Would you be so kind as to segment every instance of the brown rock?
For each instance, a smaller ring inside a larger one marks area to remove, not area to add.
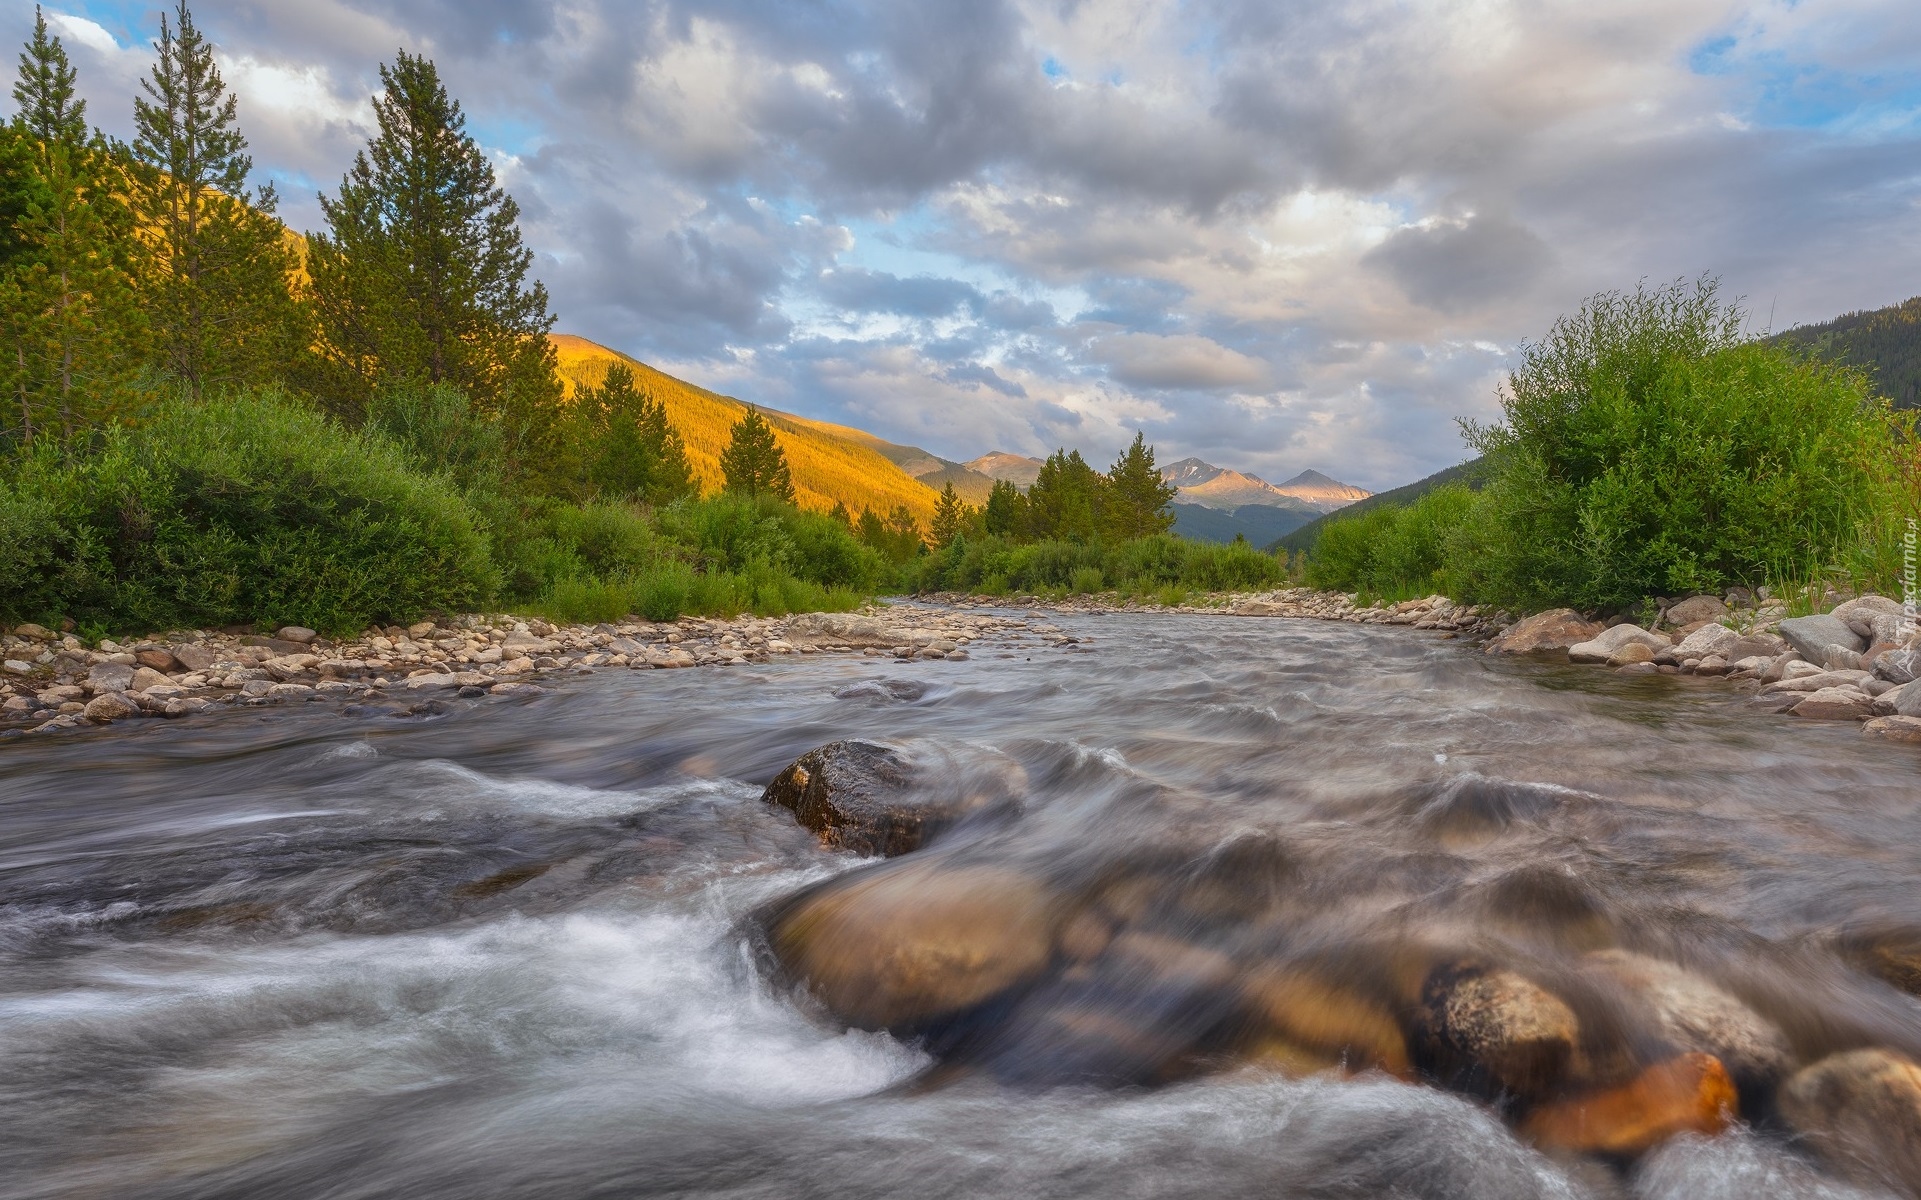
[[[768,943],[787,974],[805,985],[834,1015],[861,1028],[911,1030],[973,1007],[1041,974],[1052,956],[1060,912],[1052,894],[1032,878],[1010,870],[985,866],[955,866],[912,859],[880,865],[840,876],[784,904],[768,922]]]
[[[1564,608],[1552,610],[1526,618],[1511,626],[1488,644],[1486,652],[1492,654],[1528,653],[1545,650],[1565,650],[1574,645],[1591,640],[1603,632],[1603,626],[1582,619],[1574,610]]]
[[[1276,966],[1253,971],[1244,986],[1247,1007],[1254,1024],[1248,1057],[1293,1074],[1309,1073],[1335,1066],[1351,1071],[1378,1069],[1403,1078],[1412,1077],[1413,1070],[1403,1030],[1388,1007],[1371,997],[1298,966]]]
[[[1653,662],[1654,651],[1641,642],[1630,642],[1608,655],[1606,662],[1608,666],[1619,667],[1635,664]]]
[[[1616,984],[1647,1010],[1652,1028],[1677,1050],[1696,1051],[1715,1057],[1744,1086],[1769,1087],[1785,1075],[1792,1064],[1792,1054],[1784,1034],[1747,1005],[1712,982],[1677,965],[1624,950],[1610,949],[1586,955],[1585,965]]]
[[[172,682],[163,672],[143,665],[134,672],[126,690],[140,692],[153,687],[171,686]]]
[[[1534,1108],[1522,1125],[1522,1133],[1542,1147],[1550,1150],[1635,1156],[1680,1133],[1718,1134],[1728,1127],[1737,1109],[1735,1088],[1722,1064],[1710,1054],[1691,1052],[1650,1067],[1627,1083]]]
[[[1814,719],[1839,720],[1863,720],[1873,715],[1871,701],[1865,694],[1844,687],[1826,687],[1813,692],[1790,710],[1796,716]]]
[[[1679,601],[1672,605],[1666,610],[1665,619],[1669,625],[1679,627],[1717,621],[1729,612],[1721,598],[1707,595],[1695,595]]]
[[[1017,803],[1018,769],[1009,760],[918,762],[899,749],[862,741],[834,742],[804,754],[773,779],[763,793],[762,800],[792,810],[801,824],[819,834],[824,845],[870,855],[891,856],[911,852],[970,814],[992,808],[1011,808]]]
[[[1538,1096],[1561,1084],[1578,1065],[1579,1023],[1573,1012],[1563,1001],[1515,972],[1472,965],[1449,965],[1432,973],[1423,989],[1420,1018],[1425,1046],[1443,1077],[1476,1091],[1491,1085],[1525,1096]]]
[[[41,625],[30,622],[15,625],[11,631],[13,635],[22,638],[39,641],[52,641],[56,637],[53,633]]]
[[[1921,718],[1896,715],[1880,717],[1867,721],[1863,727],[1865,733],[1909,744],[1921,745]]]
[[[247,634],[239,639],[241,645],[261,648],[271,651],[274,656],[308,653],[308,647],[302,643],[281,639]]]
[[[176,659],[182,668],[190,671],[203,672],[213,667],[221,659],[211,648],[196,644],[177,646],[172,652],[172,657]]]
[[[1921,1065],[1887,1049],[1869,1048],[1832,1055],[1796,1073],[1779,1091],[1777,1099],[1780,1115],[1841,1172],[1863,1183],[1890,1187],[1908,1196],[1921,1195]]]
[[[158,672],[164,673],[176,670],[180,665],[173,654],[162,648],[151,648],[134,652],[136,661],[140,665]]]
[[[138,715],[140,710],[137,704],[118,693],[104,692],[97,695],[85,705],[83,713],[89,720],[105,723]]]

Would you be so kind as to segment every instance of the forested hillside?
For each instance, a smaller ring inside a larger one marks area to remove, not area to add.
[[[1777,336],[1776,340],[1785,344],[1803,347],[1825,357],[1866,371],[1877,392],[1890,398],[1899,409],[1921,408],[1921,296],[1902,303],[1877,310],[1849,313],[1822,324],[1797,327]]]

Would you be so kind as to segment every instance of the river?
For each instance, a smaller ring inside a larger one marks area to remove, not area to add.
[[[1273,619],[1109,614],[1058,618],[1086,646],[1002,651],[983,643],[966,663],[796,656],[734,669],[597,673],[532,697],[487,700],[405,720],[318,704],[0,742],[0,1193],[10,1197],[1365,1197],[1858,1197],[1775,1131],[1679,1138],[1628,1164],[1538,1153],[1474,1099],[1373,1074],[1298,1079],[1230,1063],[1153,1085],[1098,1079],[1044,1045],[984,1069],[933,1076],[927,1047],[836,1025],[760,969],[744,919],[799,888],[858,866],[758,799],[767,780],[806,749],[854,736],[1014,760],[1025,779],[1022,815],[990,829],[973,852],[1027,871],[1083,871],[1155,854],[1205,857],[1214,846],[1274,846],[1302,919],[1358,948],[1387,923],[1476,928],[1551,959],[1592,934],[1705,963],[1806,1041],[1921,1051],[1921,1006],[1820,951],[1823,938],[1866,921],[1921,926],[1921,753],[1863,739],[1855,725],[1756,715],[1723,683],[1505,660],[1414,630]]]

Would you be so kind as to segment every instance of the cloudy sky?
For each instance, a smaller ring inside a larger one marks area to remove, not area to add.
[[[307,228],[369,130],[377,64],[402,46],[434,57],[520,205],[563,329],[597,339],[699,383],[776,407],[855,425],[962,460],[993,448],[1036,454],[1067,444],[1106,461],[1141,427],[1166,461],[1189,454],[1277,479],[1309,466],[1378,490],[1465,458],[1453,418],[1489,416],[1511,350],[1589,292],[1712,271],[1773,329],[1921,294],[1921,4],[1905,0],[647,0],[203,0],[194,10],[219,50],[261,173],[278,183],[289,221]],[[60,0],[46,9],[76,60],[93,121],[125,137],[159,7],[116,0]],[[32,11],[16,2],[0,11],[0,37],[24,39]]]

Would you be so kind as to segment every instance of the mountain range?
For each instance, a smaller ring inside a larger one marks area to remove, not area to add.
[[[869,508],[883,513],[903,503],[924,525],[930,522],[941,489],[950,482],[965,502],[981,505],[996,481],[1005,480],[1024,490],[1034,483],[1043,461],[997,449],[965,463],[947,460],[921,448],[888,441],[863,430],[756,406],[779,431],[800,503],[807,508],[827,509],[838,500],[856,513]],[[1188,458],[1163,468],[1162,475],[1180,489],[1173,506],[1177,533],[1202,540],[1230,542],[1237,533],[1262,546],[1323,514],[1370,495],[1310,469],[1277,486],[1253,476]],[[722,486],[719,456],[747,405],[743,401],[692,385],[609,348],[571,334],[551,336],[567,396],[583,386],[597,386],[615,361],[627,364],[641,390],[661,402],[685,444],[693,471],[705,491]]]

